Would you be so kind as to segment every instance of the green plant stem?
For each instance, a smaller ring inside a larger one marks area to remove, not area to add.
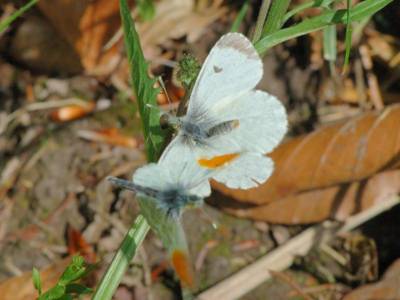
[[[146,143],[147,159],[151,162],[156,162],[163,143],[164,137],[159,124],[159,112],[149,107],[156,107],[156,99],[159,89],[153,88],[156,80],[148,75],[148,64],[145,59],[141,47],[139,37],[132,19],[130,10],[126,0],[119,0],[122,24],[124,31],[125,47],[130,67],[131,79],[132,86],[135,93],[138,107],[143,126],[143,131]],[[150,227],[146,219],[146,214],[142,210],[142,215],[139,215],[130,229],[125,236],[123,241],[101,281],[92,299],[97,300],[107,300],[112,299],[114,293],[120,283],[125,272],[136,252],[143,241]],[[156,207],[150,202],[147,201],[142,205],[150,211]]]
[[[277,44],[281,43],[293,38],[301,36],[314,31],[320,30],[330,25],[342,23],[346,23],[347,17],[347,10],[339,10],[335,11],[329,11],[315,17],[303,21],[290,27],[282,29],[264,37],[255,44],[255,47],[262,56],[266,51]],[[375,13],[393,1],[394,0],[365,0],[352,8],[350,14],[352,22],[359,21]]]
[[[146,220],[143,216],[139,215],[125,237],[120,247],[114,257],[109,268],[108,268],[96,290],[92,298],[94,300],[106,300],[111,299],[132,259],[135,254],[137,249],[141,244],[150,228]]]
[[[256,43],[261,37],[264,26],[264,25],[268,12],[271,2],[271,0],[263,0],[257,19],[256,25],[253,37],[253,43]]]
[[[291,0],[274,0],[268,13],[267,19],[264,26],[262,34],[263,37],[267,36],[275,32],[281,28],[283,24],[283,19],[285,15],[290,4]]]
[[[38,2],[38,0],[31,0],[16,11],[12,14],[3,20],[0,24],[0,33],[1,33],[9,27],[14,21],[28,10]]]

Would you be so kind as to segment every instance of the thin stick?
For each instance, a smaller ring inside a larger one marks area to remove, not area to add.
[[[275,249],[233,275],[207,290],[198,295],[198,300],[221,300],[219,299],[230,300],[237,299],[244,295],[262,283],[271,278],[271,274],[270,270],[275,271],[280,271],[289,267],[296,256],[303,256],[307,254],[321,234],[321,229],[324,230],[326,222],[321,225],[316,225],[307,229],[281,246]],[[347,219],[343,226],[337,232],[338,234],[348,232],[385,211],[400,203],[400,199],[397,197],[380,203],[362,212]]]

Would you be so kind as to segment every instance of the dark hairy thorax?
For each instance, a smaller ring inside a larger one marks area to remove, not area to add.
[[[210,128],[204,128],[196,124],[188,122],[182,122],[181,128],[185,136],[190,139],[200,144],[205,143],[205,140],[212,137],[229,133],[240,125],[238,120],[230,120],[228,121],[222,122]]]

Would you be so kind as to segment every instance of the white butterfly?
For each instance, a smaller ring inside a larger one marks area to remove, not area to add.
[[[263,91],[255,90],[257,83],[261,80],[263,73],[263,64],[251,42],[244,35],[237,33],[230,33],[221,37],[212,49],[204,63],[193,88],[186,115],[182,117],[175,117],[169,116],[170,122],[178,128],[178,133],[165,150],[161,157],[170,156],[172,150],[176,155],[176,160],[196,160],[200,166],[214,171],[212,177],[232,188],[250,188],[266,181],[273,171],[273,160],[263,155],[274,149],[283,137],[287,129],[287,119],[284,107],[275,97]]]
[[[161,158],[158,163],[150,163],[140,168],[134,173],[132,181],[125,180],[110,176],[106,178],[119,187],[136,192],[140,196],[144,196],[150,198],[155,201],[158,207],[164,211],[169,217],[178,218],[185,207],[195,206],[199,206],[203,203],[203,199],[211,194],[211,188],[208,180],[212,175],[212,171],[199,167],[195,160],[175,159],[179,156],[189,157],[190,154],[184,152],[190,150],[189,148],[183,149],[174,148]]]

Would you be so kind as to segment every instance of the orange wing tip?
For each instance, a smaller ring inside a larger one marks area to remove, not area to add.
[[[219,156],[216,156],[210,159],[208,159],[202,158],[198,160],[198,164],[203,167],[211,169],[214,169],[222,166],[230,162],[235,159],[239,156],[239,153],[233,153],[231,154],[227,154]]]
[[[174,250],[172,254],[172,264],[178,276],[183,284],[189,287],[193,287],[194,283],[193,273],[192,270],[191,265],[186,254],[186,253],[181,250]]]

